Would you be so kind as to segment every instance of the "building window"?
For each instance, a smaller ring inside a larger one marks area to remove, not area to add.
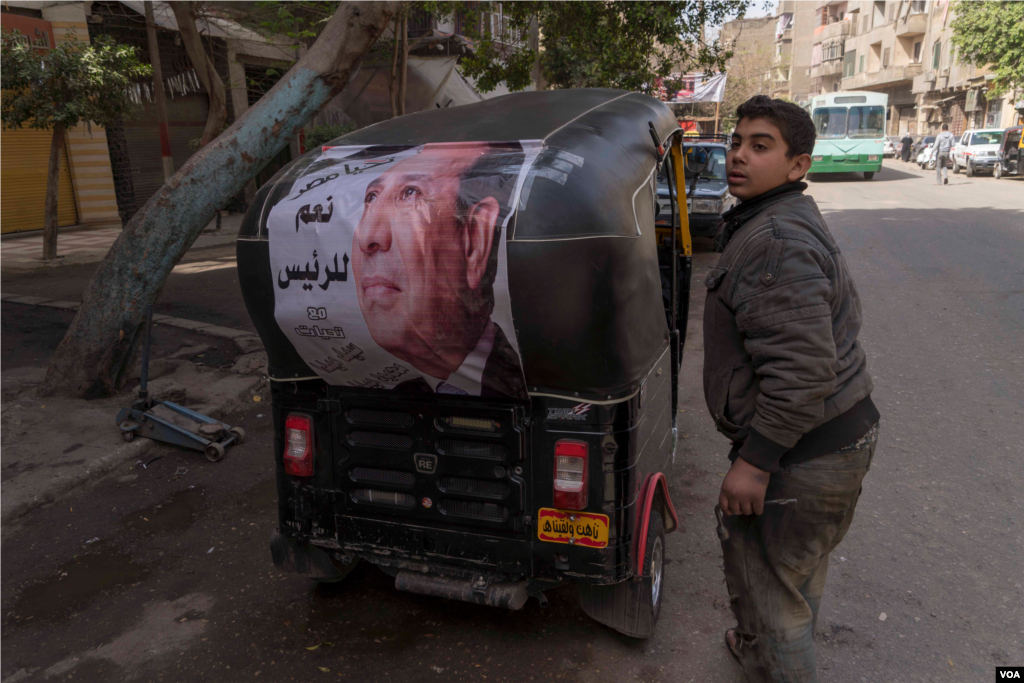
[[[865,15],[862,20],[862,33],[866,33],[869,29],[869,25],[870,17]]]
[[[986,127],[994,128],[1001,127],[1001,115],[1003,104],[1003,99],[994,99],[989,102],[986,120]]]
[[[927,11],[927,0],[912,0],[911,5],[911,13],[923,13]]]
[[[890,58],[891,48],[885,48],[883,52],[882,68],[888,68],[890,65]]]
[[[865,67],[866,55],[861,55],[860,57],[858,73],[861,73],[865,71]]]
[[[919,41],[914,43],[913,50],[913,63],[920,63],[921,59],[922,43],[923,42]]]
[[[856,53],[855,49],[850,51],[846,52],[843,58],[843,77],[848,78],[853,77],[855,73],[856,61]]]
[[[936,41],[933,46],[933,59],[932,68],[937,70],[940,64],[941,50],[941,43],[938,41]]]

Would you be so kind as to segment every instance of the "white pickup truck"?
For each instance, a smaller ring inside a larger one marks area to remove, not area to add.
[[[952,150],[953,174],[959,173],[960,169],[965,169],[967,177],[973,177],[976,172],[981,171],[992,173],[998,158],[998,153],[1004,132],[1004,129],[980,129],[966,131],[956,143]]]

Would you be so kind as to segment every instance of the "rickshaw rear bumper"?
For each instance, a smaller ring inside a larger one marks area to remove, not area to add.
[[[348,573],[336,564],[329,553],[321,548],[301,541],[275,531],[271,538],[270,547],[273,562],[278,569],[322,580],[340,580]],[[342,567],[354,565],[356,558],[346,555],[347,563],[342,563]]]

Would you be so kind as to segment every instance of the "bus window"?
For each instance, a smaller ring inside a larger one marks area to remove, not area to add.
[[[885,120],[885,108],[881,106],[855,106],[850,108],[848,129],[850,138],[879,138],[883,136]]]
[[[847,109],[844,107],[815,108],[813,115],[813,122],[815,126],[818,139],[840,139],[846,137],[847,119]]]

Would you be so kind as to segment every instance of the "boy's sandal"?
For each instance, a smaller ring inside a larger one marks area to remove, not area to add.
[[[724,637],[727,648],[736,661],[740,663],[740,653],[732,641],[737,641],[735,628],[731,628],[726,630]]]

